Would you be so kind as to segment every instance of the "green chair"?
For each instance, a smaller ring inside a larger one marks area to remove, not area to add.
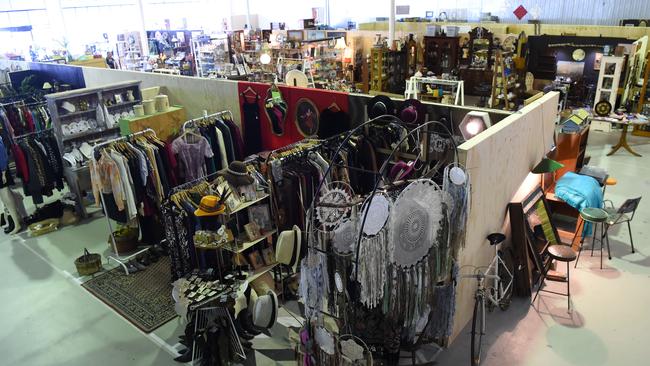
[[[638,198],[628,199],[618,208],[616,208],[611,200],[605,200],[606,206],[608,202],[610,207],[605,207],[608,217],[606,221],[606,231],[612,226],[624,223],[627,223],[632,253],[635,253],[631,228],[630,224],[634,217],[636,209],[637,209],[642,197],[636,197]]]

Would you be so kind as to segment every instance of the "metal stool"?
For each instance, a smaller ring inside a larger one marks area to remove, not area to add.
[[[576,236],[584,229],[584,222],[588,222],[593,224],[593,233],[591,253],[592,257],[597,240],[600,241],[601,247],[600,269],[602,269],[603,261],[602,257],[603,255],[603,237],[607,242],[608,256],[611,261],[611,255],[609,241],[607,231],[605,228],[606,222],[609,216],[605,210],[598,208],[585,208],[579,213],[583,221],[583,225],[576,230]],[[583,236],[580,242],[580,246],[577,259],[574,267],[576,269],[583,246],[585,237]],[[596,233],[598,228],[598,224],[600,224],[600,236],[598,240],[596,237]]]
[[[545,290],[541,288],[547,276],[548,269],[544,271],[541,278],[540,278],[538,290],[532,302],[534,303],[540,291],[543,291],[568,297],[568,311],[571,311],[570,288],[570,268],[569,263],[577,259],[577,255],[569,245],[559,244],[548,246],[547,252],[549,256],[554,260],[562,262],[566,262],[567,268],[566,278],[567,286],[567,292],[566,294],[553,291]]]

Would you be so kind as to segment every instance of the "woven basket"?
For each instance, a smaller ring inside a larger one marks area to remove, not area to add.
[[[84,249],[84,254],[76,259],[74,263],[79,274],[83,276],[88,276],[100,271],[102,269],[101,260],[101,256],[98,254],[92,254],[86,249]]]
[[[113,234],[115,241],[115,245],[119,253],[126,253],[131,252],[137,249],[139,232],[137,229],[127,228],[123,228],[114,232]],[[112,240],[109,234],[108,240],[108,244],[112,251],[114,250]]]

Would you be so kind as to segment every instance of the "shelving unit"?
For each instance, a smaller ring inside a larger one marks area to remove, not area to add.
[[[142,45],[139,32],[127,32],[129,33],[118,34],[117,38],[118,40],[116,45],[117,55],[116,55],[119,60],[122,69],[134,71],[141,71],[144,69],[143,64],[143,58]]]
[[[116,118],[114,126],[107,124],[108,118],[104,117],[103,120],[97,120],[97,109],[107,105],[110,114],[116,114],[129,111],[133,105],[141,100],[140,81],[128,81],[99,87],[79,89],[45,95],[52,120],[52,125],[57,142],[62,155],[73,150],[84,142],[91,142],[97,140],[103,140],[119,136],[119,122]],[[82,202],[82,191],[90,191],[90,174],[87,166],[76,167],[64,166],[64,175],[71,192],[75,194],[77,214],[81,217],[87,217],[88,214]],[[85,120],[90,126],[92,120],[97,127],[75,134],[63,134],[63,126],[68,126],[66,130],[71,129],[70,125]],[[80,110],[69,112],[61,107],[65,102],[70,103]],[[116,95],[120,95],[122,101],[118,102]],[[133,96],[132,101],[128,100],[129,95]]]
[[[514,67],[512,60],[512,52],[498,50],[495,56],[494,68],[492,84],[491,101],[491,108],[496,108],[503,104],[502,109],[507,110],[511,110],[516,109],[516,105],[514,107],[510,104],[516,104],[515,101],[518,96],[516,85],[518,81],[518,75]],[[510,93],[512,93],[512,97],[508,97]]]
[[[192,49],[195,61],[195,74],[200,77],[210,77],[225,76],[225,69],[227,64],[230,64],[231,56],[230,43],[227,35],[215,37],[202,36],[192,41]]]

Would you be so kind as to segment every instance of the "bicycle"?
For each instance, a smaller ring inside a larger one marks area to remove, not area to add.
[[[478,287],[476,291],[471,334],[471,366],[479,366],[481,359],[481,345],[482,337],[485,333],[485,299],[490,300],[487,304],[490,313],[497,306],[503,311],[507,310],[510,304],[513,290],[514,276],[514,269],[511,251],[510,249],[503,251],[498,248],[498,245],[504,241],[506,237],[500,233],[492,233],[486,237],[491,245],[495,247],[495,256],[490,264],[484,272],[480,269],[485,267],[476,268],[476,274],[466,275],[462,275],[461,278],[473,278],[477,279]],[[485,282],[486,279],[494,281],[492,287],[486,287]]]

